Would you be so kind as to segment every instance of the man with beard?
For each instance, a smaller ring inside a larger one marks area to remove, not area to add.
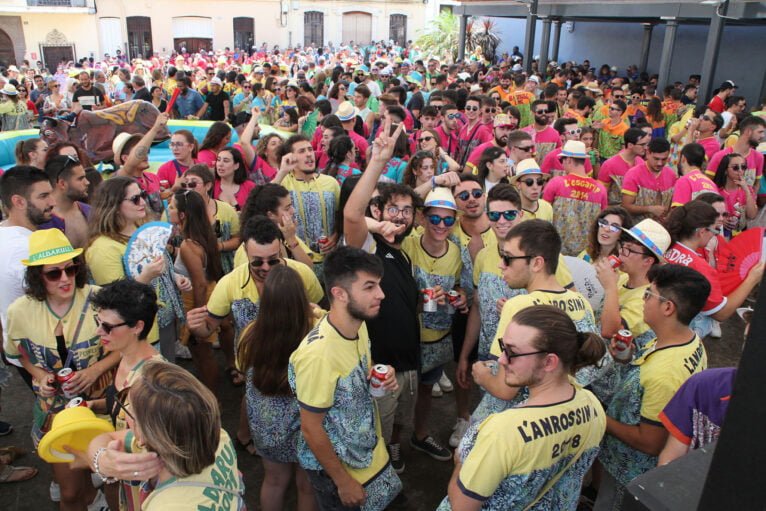
[[[465,171],[477,174],[478,170],[477,168],[481,159],[484,150],[491,147],[497,147],[505,149],[506,155],[510,157],[510,150],[508,147],[508,135],[519,125],[517,121],[506,114],[499,114],[495,116],[493,123],[493,140],[481,144],[474,149],[469,156],[465,167]]]
[[[624,148],[617,154],[608,159],[601,164],[598,175],[598,180],[602,182],[608,188],[608,201],[610,205],[621,204],[622,200],[621,189],[625,174],[633,167],[643,164],[643,157],[646,153],[646,149],[651,139],[651,135],[644,133],[641,129],[635,128],[629,128],[624,135]]]
[[[192,334],[201,339],[206,339],[218,328],[230,312],[233,316],[237,339],[246,326],[258,316],[259,302],[265,280],[271,268],[279,264],[285,264],[298,272],[304,284],[309,300],[313,303],[319,303],[324,296],[320,283],[310,268],[306,265],[294,260],[281,258],[282,234],[277,225],[266,216],[253,216],[242,228],[242,239],[249,264],[242,264],[219,280],[208,301],[208,305],[190,310],[187,314],[187,325]]]
[[[381,185],[380,194],[371,205],[371,199],[379,179],[393,153],[395,144],[404,127],[400,124],[390,136],[390,120],[387,120],[373,145],[370,162],[350,196],[344,210],[344,237],[346,245],[364,249],[373,254],[382,262],[384,270],[380,285],[387,298],[382,303],[378,317],[368,322],[373,359],[378,363],[392,365],[396,371],[399,390],[376,399],[380,413],[384,440],[389,444],[392,465],[399,474],[406,468],[401,458],[400,438],[403,427],[412,425],[420,364],[420,327],[418,319],[418,306],[420,295],[409,257],[401,251],[402,241],[412,232],[416,208],[421,200],[409,187],[398,184]],[[380,233],[370,234],[365,213],[369,206],[374,219],[380,222]]]
[[[201,94],[195,90],[191,88],[191,80],[187,75],[177,81],[177,87],[179,93],[173,106],[173,117],[177,119],[187,119],[191,117],[195,117],[204,104],[204,100]]]
[[[7,309],[16,299],[24,295],[25,266],[21,264],[22,259],[28,259],[29,254],[28,237],[43,224],[51,220],[55,203],[50,182],[46,173],[36,167],[26,166],[16,166],[6,171],[0,178],[0,197],[2,204],[8,215],[7,220],[0,225],[0,287],[0,323],[3,333],[7,332]],[[31,377],[18,363],[19,372],[31,388]],[[0,422],[0,432],[10,433],[10,425]]]
[[[764,155],[756,150],[766,134],[766,120],[762,117],[750,115],[742,120],[739,125],[740,136],[732,147],[725,148],[717,152],[710,158],[706,172],[709,177],[713,178],[717,172],[720,161],[726,154],[737,153],[744,157],[747,165],[744,176],[745,181],[756,190],[759,189],[761,177],[764,169]]]
[[[464,114],[467,121],[459,130],[457,136],[458,146],[457,153],[454,157],[461,167],[465,165],[469,156],[477,146],[491,141],[493,137],[490,127],[481,122],[481,96],[471,96],[467,98]]]
[[[79,86],[72,96],[73,112],[78,113],[82,110],[98,110],[105,107],[104,95],[101,90],[93,86],[90,75],[88,71],[82,71],[78,76],[79,82]]]
[[[64,232],[72,245],[76,248],[86,247],[88,240],[88,218],[90,211],[90,206],[82,201],[87,200],[89,183],[83,166],[76,158],[69,156],[55,156],[47,163],[45,171],[49,178],[53,189],[53,196],[55,203],[51,221],[39,227],[43,229],[48,228],[57,228]]]
[[[556,105],[554,101],[535,100],[532,104],[531,110],[534,117],[534,123],[522,129],[532,137],[536,148],[536,160],[541,163],[547,154],[557,148],[562,147],[561,137],[557,131],[550,126],[552,119],[556,111]]]
[[[374,365],[381,362],[372,355],[365,322],[378,316],[385,296],[380,284],[384,269],[380,259],[359,249],[342,247],[328,255],[325,266],[325,284],[330,300],[330,311],[307,335],[290,357],[288,369],[288,380],[300,407],[301,436],[297,447],[299,464],[305,469],[314,491],[320,509],[358,509],[376,511],[385,509],[402,489],[401,481],[390,464],[382,433],[379,412],[370,393],[368,380]],[[381,384],[386,394],[397,392],[397,375],[394,367],[386,366],[386,376]]]
[[[334,225],[340,194],[340,187],[337,180],[329,175],[317,173],[315,155],[309,140],[301,135],[292,135],[281,148],[282,157],[280,169],[272,182],[280,184],[290,191],[297,215],[296,220],[298,237],[308,244],[313,254],[315,272],[321,277],[321,264],[325,254],[329,253],[335,246],[338,240],[338,232]],[[322,237],[327,239],[320,243]]]
[[[597,335],[577,332],[572,320],[558,308],[550,305],[535,305],[519,312],[495,343],[502,352],[499,360],[504,376],[502,384],[510,391],[528,396],[524,404],[492,417],[470,429],[464,447],[456,454],[456,466],[448,487],[448,496],[439,507],[438,511],[493,509],[576,509],[582,480],[595,459],[606,428],[606,420],[602,406],[591,392],[573,384],[570,379],[575,368],[597,363],[606,349]],[[547,427],[558,418],[562,418],[563,427]],[[579,419],[566,421],[566,416]]]
[[[562,144],[566,144],[567,141],[571,140],[580,141],[582,130],[578,125],[578,121],[574,118],[568,117],[557,119],[554,123],[553,127],[560,135]],[[561,148],[557,148],[546,155],[540,166],[543,172],[552,177],[566,174],[559,158],[561,152]],[[586,172],[590,176],[593,174],[593,168],[589,157],[585,163]]]

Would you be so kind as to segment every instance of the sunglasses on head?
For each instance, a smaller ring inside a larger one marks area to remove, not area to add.
[[[144,191],[141,192],[123,200],[128,201],[133,203],[133,204],[137,206],[140,205],[142,200],[146,200],[147,198],[147,193]]]
[[[538,179],[531,178],[527,178],[520,181],[528,187],[530,187],[534,185],[542,186],[546,183],[545,182],[544,178],[536,178]]]
[[[128,325],[126,322],[116,324],[112,324],[101,321],[97,314],[94,314],[94,318],[97,328],[101,328],[107,335],[111,334],[112,330],[119,327]]]
[[[42,274],[45,279],[52,282],[60,280],[63,274],[66,273],[67,276],[71,278],[75,276],[79,268],[79,264],[73,264],[62,269],[58,268],[47,271]]]
[[[449,216],[445,217],[433,214],[435,215],[429,215],[426,217],[431,225],[437,226],[443,222],[446,227],[452,227],[457,219],[453,216]]]
[[[519,210],[507,210],[503,211],[488,211],[487,215],[490,221],[495,222],[499,221],[501,216],[507,221],[513,221],[517,218],[519,214]]]
[[[277,258],[268,259],[256,258],[250,261],[250,267],[256,269],[261,268],[264,264],[268,264],[269,267],[273,267],[281,263],[281,259],[277,257]]]
[[[482,189],[474,189],[469,191],[467,190],[460,192],[456,196],[459,200],[464,201],[468,200],[469,196],[475,198],[473,199],[478,199],[482,197],[484,193]]]

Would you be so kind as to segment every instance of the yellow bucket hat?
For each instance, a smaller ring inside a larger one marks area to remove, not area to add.
[[[41,266],[47,264],[57,264],[74,259],[82,253],[83,249],[74,249],[70,242],[62,231],[55,228],[49,229],[39,230],[32,233],[29,238],[29,258],[21,261],[25,266]]]

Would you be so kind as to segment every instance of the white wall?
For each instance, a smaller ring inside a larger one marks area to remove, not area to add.
[[[596,69],[605,63],[618,66],[621,70],[631,64],[639,64],[644,27],[638,23],[618,23],[574,22],[574,32],[568,34],[566,26],[562,26],[559,61],[589,59]],[[766,28],[753,26],[725,26],[722,39],[714,83],[714,88],[727,79],[731,79],[740,86],[738,93],[747,97],[749,105],[754,105],[760,100],[759,96],[766,71],[766,61],[760,53],[766,43]],[[670,82],[681,81],[685,83],[689,75],[701,73],[708,26],[679,25],[671,67]],[[511,51],[513,46],[519,46],[524,53],[525,19],[493,18],[497,22],[502,42],[498,52]],[[653,32],[647,72],[651,74],[658,72],[665,30],[664,25],[655,25]],[[536,30],[535,55],[539,54],[542,31],[542,23],[538,21]]]

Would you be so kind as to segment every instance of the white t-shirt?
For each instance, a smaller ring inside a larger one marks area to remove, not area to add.
[[[29,255],[28,237],[33,233],[27,228],[16,226],[0,226],[0,247],[4,247],[0,251],[0,300],[0,320],[3,331],[3,339],[7,334],[7,311],[10,305],[18,298],[24,295],[24,289],[23,284],[26,267],[21,263],[21,259],[27,259]]]

